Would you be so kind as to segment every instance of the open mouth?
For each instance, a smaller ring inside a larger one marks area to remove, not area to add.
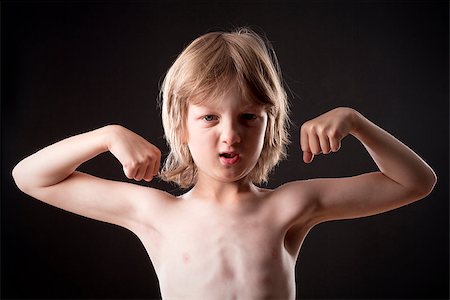
[[[224,152],[219,154],[220,159],[223,164],[228,165],[232,165],[236,163],[239,159],[239,154],[232,152]]]
[[[218,156],[226,158],[231,158],[237,155],[236,153],[222,153]]]

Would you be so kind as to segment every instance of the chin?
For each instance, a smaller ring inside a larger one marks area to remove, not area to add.
[[[248,173],[239,175],[231,176],[221,176],[219,180],[225,183],[232,183],[236,182],[245,181],[247,179],[248,175]]]

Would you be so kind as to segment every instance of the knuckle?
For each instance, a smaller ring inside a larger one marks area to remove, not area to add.
[[[151,144],[150,143],[149,149],[151,152],[156,153],[156,154],[161,153],[160,149],[157,147]]]
[[[148,157],[147,155],[146,163],[147,165],[151,165],[152,164],[156,161],[158,160],[158,156],[153,155],[149,155]]]
[[[307,128],[308,131],[311,132],[317,132],[318,125],[314,123],[310,124],[309,124]]]
[[[337,130],[333,128],[329,130],[328,133],[329,137],[334,139],[338,139],[338,137],[339,135]]]
[[[140,164],[139,160],[133,160],[135,161],[131,162],[130,167],[133,169],[139,168],[138,167]]]
[[[311,126],[309,122],[306,122],[301,126],[300,131],[303,133],[308,133],[306,132],[310,131]]]
[[[134,162],[130,161],[128,161],[123,164],[124,170],[129,171],[134,168]]]
[[[318,126],[314,126],[314,130],[317,134],[322,135],[325,133],[326,133],[326,128],[324,126],[316,125]]]

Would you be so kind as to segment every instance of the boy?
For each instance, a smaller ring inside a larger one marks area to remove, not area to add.
[[[159,175],[163,179],[190,190],[178,197],[156,189],[128,183],[105,180],[75,171],[79,165],[103,152],[110,151],[122,164],[125,175],[130,179],[150,181],[159,174],[161,153],[155,146],[122,126],[111,125],[68,138],[45,148],[21,161],[13,170],[14,179],[22,191],[49,204],[87,217],[122,226],[132,231],[140,238],[149,254],[159,279],[162,298],[167,299],[295,299],[295,263],[303,240],[312,227],[324,221],[373,215],[405,205],[428,195],[435,185],[436,177],[432,169],[410,149],[351,108],[337,108],[303,124],[300,134],[304,162],[310,163],[316,155],[339,151],[343,137],[351,134],[363,144],[377,165],[380,171],[347,178],[323,179],[290,182],[272,190],[256,186],[266,181],[270,171],[286,155],[288,116],[288,105],[276,57],[269,43],[249,29],[241,29],[234,32],[212,32],[197,38],[178,57],[167,73],[161,89],[163,125],[170,152]]]

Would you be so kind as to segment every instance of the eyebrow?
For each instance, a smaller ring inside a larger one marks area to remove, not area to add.
[[[253,102],[251,103],[244,104],[240,107],[245,110],[246,109],[248,109],[256,107],[260,107],[263,106],[257,103],[253,103]]]
[[[190,102],[190,104],[199,107],[207,108],[208,109],[215,109],[217,108],[221,105],[222,101],[214,99],[212,100],[208,99],[204,99],[201,101],[196,101]],[[257,108],[264,108],[265,105],[251,100],[244,100],[240,105],[240,110],[245,110]]]

